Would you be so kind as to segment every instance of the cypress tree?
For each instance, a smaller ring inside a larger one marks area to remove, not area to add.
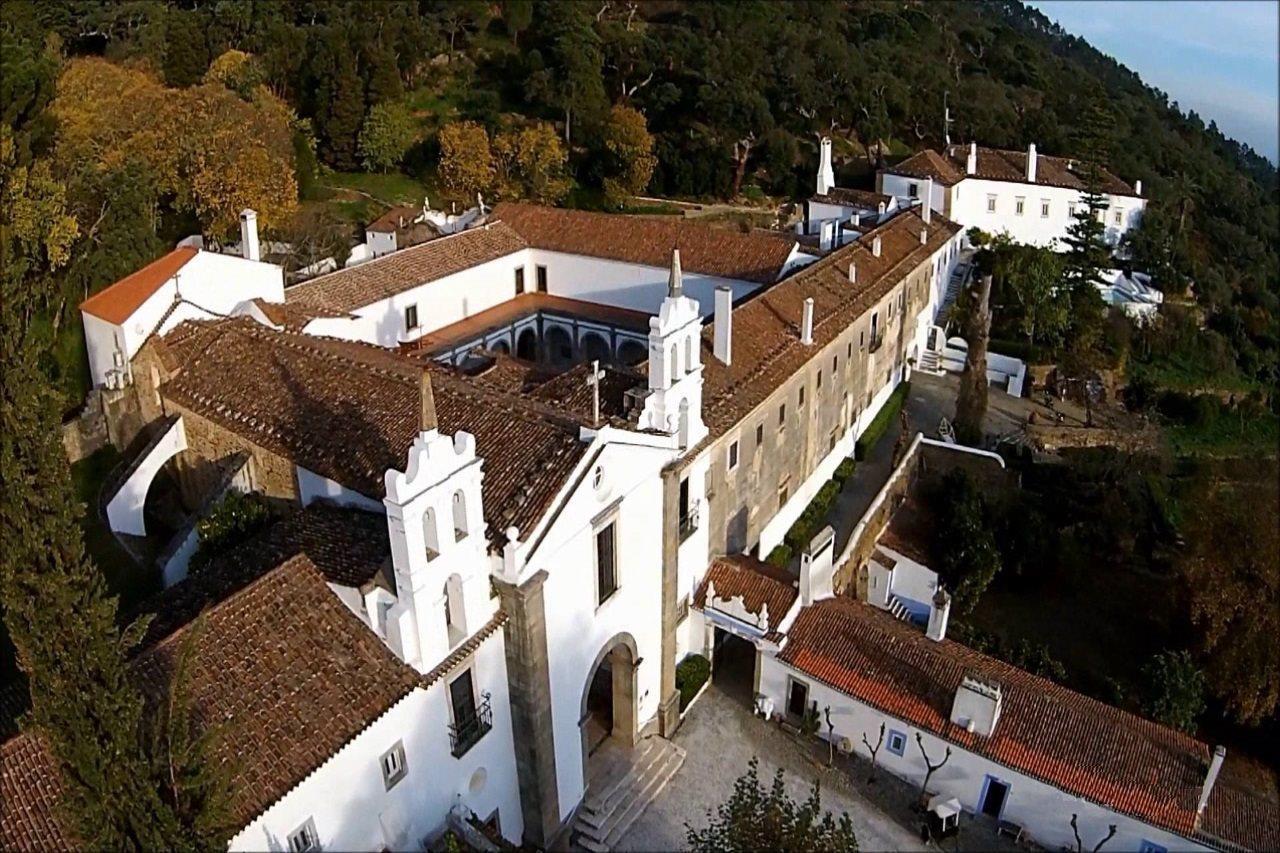
[[[321,156],[336,169],[353,170],[358,168],[357,140],[365,115],[364,86],[358,74],[356,60],[343,34],[333,30],[322,43],[315,66],[315,122]]]

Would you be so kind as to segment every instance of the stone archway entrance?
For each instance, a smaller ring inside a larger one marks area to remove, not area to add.
[[[589,777],[588,771],[590,757],[608,743],[630,749],[638,739],[638,711],[636,689],[636,671],[639,658],[634,638],[630,634],[622,633],[610,640],[598,654],[585,684],[582,698],[580,722],[584,771],[584,779]]]

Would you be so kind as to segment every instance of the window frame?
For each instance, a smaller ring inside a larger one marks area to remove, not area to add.
[[[382,772],[385,790],[389,791],[407,776],[407,765],[403,740],[399,740],[381,755],[379,764]],[[388,770],[388,758],[392,758],[399,766],[394,770]]]
[[[918,199],[920,195],[920,188],[918,182],[910,182],[908,185],[908,197],[912,199]]]
[[[784,708],[785,715],[791,719],[802,719],[804,714],[809,710],[809,704],[811,697],[810,684],[800,679],[788,675],[786,697]],[[797,687],[802,688],[804,697],[802,703],[802,708],[799,714],[792,711],[792,699]]]
[[[514,268],[514,275],[515,291],[516,295],[521,295],[525,293],[525,267],[522,265]]]
[[[593,526],[593,581],[595,588],[595,606],[597,610],[605,605],[616,596],[621,586],[618,553],[618,511],[613,509],[597,519]],[[601,572],[601,535],[610,531],[611,546],[610,551],[610,576],[611,586],[606,594],[602,595],[605,580]]]
[[[1023,216],[1025,211],[1025,197],[1015,197],[1015,216]]]
[[[887,751],[900,757],[905,755],[907,743],[907,736],[905,732],[892,729],[888,731],[885,743],[885,747]],[[894,737],[901,738],[901,743],[898,749],[893,748]]]
[[[287,847],[290,853],[301,853],[321,849],[320,840],[313,816],[308,816],[305,821],[288,834],[286,841]],[[301,844],[296,843],[299,838],[305,843]]]
[[[1049,199],[1041,199],[1041,218],[1044,219],[1050,218],[1050,205],[1051,203]]]
[[[732,472],[736,470],[740,463],[740,439],[734,438],[728,445],[726,453],[726,470]]]
[[[403,313],[403,317],[406,333],[418,329],[420,325],[417,302],[405,306]]]
[[[540,264],[536,266],[536,282],[537,292],[542,293],[549,293],[548,275],[547,266]]]
[[[986,209],[987,213],[997,213],[997,194],[987,194],[987,207]]]

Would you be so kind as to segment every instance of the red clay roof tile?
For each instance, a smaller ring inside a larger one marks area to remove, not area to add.
[[[84,300],[80,305],[80,310],[117,325],[123,324],[142,304],[198,254],[199,250],[192,247],[183,246],[176,249]]]

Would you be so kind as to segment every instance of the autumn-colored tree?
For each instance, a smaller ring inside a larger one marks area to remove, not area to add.
[[[359,138],[359,152],[366,169],[385,171],[398,165],[415,140],[416,130],[412,115],[406,105],[399,101],[388,101],[374,106],[367,116]]]
[[[552,126],[547,123],[538,123],[521,129],[499,133],[493,142],[493,155],[496,166],[499,194],[508,197],[528,198],[544,203],[556,203],[567,194],[572,184],[568,171],[568,151]]]
[[[1204,670],[1210,688],[1240,722],[1256,723],[1274,714],[1280,706],[1280,628],[1280,530],[1276,523],[1280,508],[1275,481],[1252,484],[1209,487],[1199,501],[1186,533],[1188,547],[1183,566],[1190,594],[1191,617],[1201,632],[1200,650],[1211,665]]]
[[[235,92],[247,100],[251,97],[256,87],[264,82],[265,74],[258,60],[253,55],[233,49],[223,53],[213,60],[203,79],[205,83],[218,83]]]
[[[603,181],[606,200],[612,207],[620,206],[628,196],[639,194],[648,187],[658,160],[653,153],[654,140],[647,128],[645,117],[639,111],[627,106],[615,105],[611,110],[604,128],[604,146],[609,156],[608,173]]]
[[[439,132],[440,160],[438,170],[440,178],[446,187],[469,198],[488,189],[494,180],[493,158],[488,135],[484,128],[474,122],[464,121],[446,124]]]

